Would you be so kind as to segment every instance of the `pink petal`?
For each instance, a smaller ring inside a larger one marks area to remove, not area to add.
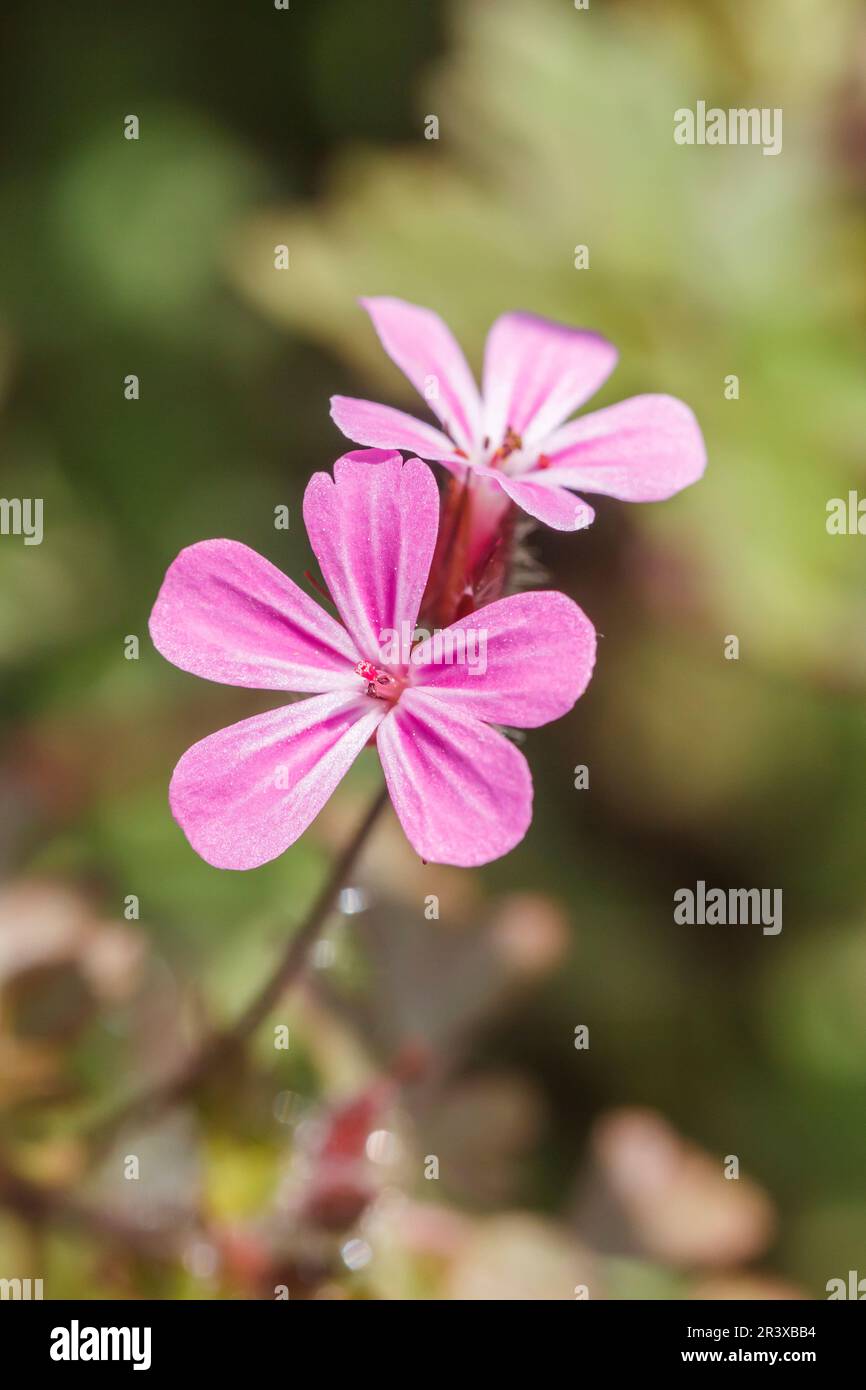
[[[480,719],[518,727],[535,728],[567,713],[585,690],[592,674],[596,651],[595,628],[578,606],[561,592],[528,592],[495,601],[449,627],[442,635],[425,639],[412,653],[411,677],[413,684],[453,709]]]
[[[613,346],[598,334],[561,325],[533,315],[519,312],[502,315],[492,326],[486,342],[483,379],[484,431],[494,449],[501,443],[507,426],[512,428],[529,448],[555,428],[598,390],[614,368],[618,354]]]
[[[496,475],[499,485],[519,507],[530,515],[557,530],[574,531],[586,528],[594,521],[595,511],[585,502],[560,486],[552,486],[546,483],[546,472],[532,473],[516,478],[503,474]]]
[[[331,416],[344,435],[358,443],[382,449],[403,449],[428,459],[451,459],[456,457],[453,442],[442,432],[404,412],[369,401],[335,395],[331,400]]]
[[[545,485],[561,485],[637,502],[667,499],[702,476],[707,461],[703,435],[691,409],[678,399],[665,395],[652,394],[635,397],[569,422],[545,443],[544,452],[551,460],[551,467],[537,476],[534,472],[521,476],[536,478]]]
[[[510,851],[522,839],[531,820],[532,784],[525,758],[507,739],[480,721],[450,708],[424,690],[407,689],[378,730],[377,745],[391,798],[410,845],[427,861],[467,867],[484,864]]]
[[[481,405],[476,384],[458,344],[443,320],[432,311],[389,296],[361,299],[371,317],[375,329],[386,352],[412,383],[428,404],[452,439],[468,453],[480,435]]]
[[[348,632],[317,603],[266,559],[240,542],[216,538],[185,548],[169,567],[151,615],[149,627],[154,645],[168,660],[185,671],[225,684],[298,692],[320,692],[344,687],[358,690],[358,679],[352,668],[359,658]]]
[[[387,705],[362,695],[334,692],[297,702],[230,726],[193,745],[180,759],[172,777],[169,794],[172,813],[195,851],[208,863],[218,868],[242,870],[256,867],[282,854],[312,822],[383,718]]]
[[[398,454],[358,451],[336,460],[333,481],[327,473],[315,474],[306,488],[303,510],[306,527],[329,591],[344,622],[364,658],[381,662],[380,647],[389,643],[388,631],[399,632],[403,621],[414,627],[432,559],[438,527],[439,495],[431,469],[418,458],[403,462]]]

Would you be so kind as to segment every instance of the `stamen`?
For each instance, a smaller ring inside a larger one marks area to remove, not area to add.
[[[372,663],[366,660],[361,660],[355,665],[354,670],[361,678],[367,682],[367,694],[375,698],[391,698],[399,692],[399,684],[395,678],[386,672],[382,671]]]
[[[521,436],[509,425],[506,430],[504,446],[509,453],[521,449],[523,442]]]
[[[508,458],[510,454],[521,449],[523,445],[522,438],[509,424],[506,428],[502,443],[492,456],[490,460],[490,466],[494,466]]]

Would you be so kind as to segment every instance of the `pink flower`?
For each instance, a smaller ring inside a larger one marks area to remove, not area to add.
[[[602,337],[517,311],[498,318],[487,336],[481,396],[459,346],[444,322],[432,311],[389,297],[362,299],[386,352],[428,402],[443,427],[442,431],[401,411],[372,402],[338,396],[332,398],[330,413],[343,434],[357,443],[388,449],[403,449],[442,463],[460,475],[469,467],[532,516],[559,530],[576,530],[591,524],[595,512],[567,488],[638,502],[664,500],[701,477],[707,462],[702,434],[692,411],[681,401],[666,395],[641,395],[563,424],[569,416],[598,390],[616,365],[617,351]]]
[[[411,659],[385,660],[384,637],[415,627],[437,536],[439,501],[433,473],[420,459],[360,450],[336,461],[334,475],[314,474],[304,496],[307,532],[342,624],[260,555],[234,540],[208,540],[185,549],[170,566],[149,622],[154,645],[175,666],[213,681],[253,688],[304,693],[310,697],[243,721],[198,742],[180,758],[169,786],[172,812],[198,855],[219,868],[251,869],[281,854],[309,826],[366,744],[375,740],[393,805],[413,848],[426,860],[471,867],[501,856],[521,840],[531,819],[532,784],[527,763],[516,747],[490,724],[535,728],[567,713],[587,686],[595,659],[595,629],[575,603],[558,592],[534,592],[503,598],[446,629],[438,649],[433,635],[411,649]],[[468,652],[472,633],[484,632],[486,664],[442,660],[442,647]]]

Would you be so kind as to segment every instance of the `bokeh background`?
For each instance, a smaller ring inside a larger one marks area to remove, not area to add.
[[[43,1277],[46,1297],[270,1297],[409,1299],[629,1297],[825,1297],[826,1280],[866,1269],[866,758],[863,537],[827,535],[826,502],[863,485],[866,133],[866,25],[858,0],[591,0],[483,0],[407,5],[404,0],[291,0],[291,5],[5,5],[0,84],[0,474],[3,497],[44,497],[44,544],[0,536],[1,761],[0,768],[0,1157],[52,1198],[60,1220],[38,1218],[0,1182],[0,1277]],[[707,435],[710,465],[704,482],[668,503],[636,508],[599,498],[595,526],[579,536],[535,534],[537,559],[604,633],[593,685],[569,717],[527,737],[537,808],[524,845],[480,873],[421,866],[388,813],[316,952],[309,980],[204,1091],[150,1125],[91,1142],[91,1123],[179,1060],[204,1029],[231,1021],[268,972],[378,782],[375,754],[366,754],[309,834],[278,862],[247,875],[220,873],[196,859],[167,811],[166,786],[176,758],[195,739],[274,702],[178,673],[150,647],[146,619],[167,565],[184,544],[226,534],[258,549],[296,578],[311,561],[299,512],[305,480],[344,449],[327,410],[334,391],[413,405],[356,302],[358,294],[397,294],[443,313],[477,369],[489,321],[515,306],[602,331],[620,347],[620,365],[598,402],[665,390],[691,403]],[[674,145],[673,111],[696,103],[784,108],[784,153]],[[700,878],[715,886],[783,888],[784,928],[676,926],[671,895]],[[289,245],[290,270],[274,270],[275,244]],[[289,1049],[275,1050],[272,1024],[289,1026]],[[140,400],[124,399],[126,374],[140,376]],[[426,895],[440,895],[440,920],[424,918]],[[122,138],[129,113],[140,117],[140,140]],[[590,247],[590,269],[574,269],[575,245]],[[104,1218],[68,1221],[70,1202]],[[140,659],[124,659],[126,636],[140,637]],[[574,789],[576,765],[589,766],[589,790]],[[288,532],[273,527],[278,505],[291,509]]]

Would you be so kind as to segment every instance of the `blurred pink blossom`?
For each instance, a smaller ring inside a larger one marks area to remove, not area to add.
[[[521,312],[506,313],[495,321],[487,337],[481,395],[460,348],[446,324],[432,311],[389,296],[361,300],[387,353],[425,399],[443,427],[442,431],[401,411],[368,401],[336,396],[331,401],[332,418],[346,436],[359,444],[405,450],[442,463],[461,478],[469,469],[527,513],[557,530],[574,531],[588,526],[595,516],[592,508],[568,489],[608,495],[626,501],[643,502],[667,499],[702,476],[707,461],[702,433],[690,408],[674,397],[658,394],[641,395],[571,421],[567,419],[601,387],[615,366],[618,352],[604,337]]]

